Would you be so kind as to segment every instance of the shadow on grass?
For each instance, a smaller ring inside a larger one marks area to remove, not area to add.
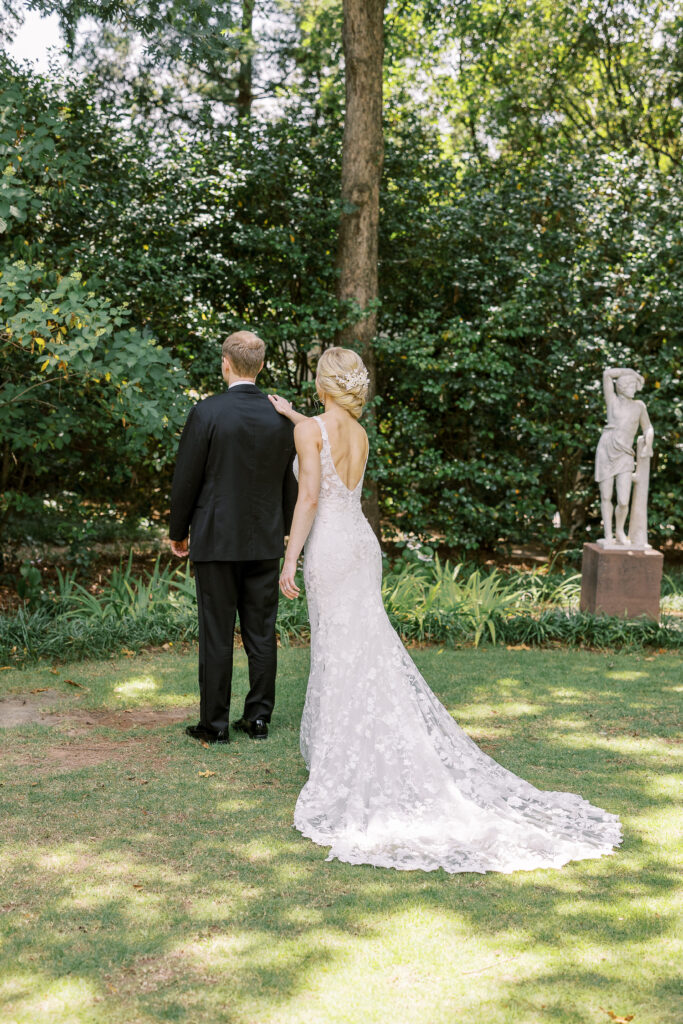
[[[614,1010],[639,1010],[638,1022],[672,1019],[675,977],[666,955],[677,929],[671,905],[678,878],[661,845],[658,820],[674,803],[666,784],[672,765],[659,739],[675,729],[660,677],[655,696],[636,692],[644,677],[610,680],[577,661],[565,690],[531,661],[521,685],[488,661],[488,680],[441,672],[433,687],[466,727],[492,734],[481,713],[497,710],[495,736],[501,762],[543,788],[571,789],[625,817],[625,845],[611,857],[568,865],[561,870],[484,876],[390,871],[325,862],[326,851],[301,838],[290,825],[296,795],[306,776],[298,752],[297,726],[304,692],[299,657],[290,677],[285,670],[276,726],[267,747],[242,740],[225,749],[202,750],[174,728],[158,730],[170,761],[162,770],[141,762],[110,764],[50,777],[33,786],[29,776],[13,778],[0,792],[7,818],[2,878],[7,983],[0,994],[9,1021],[235,1021],[363,1020],[426,1021],[592,1021],[609,1018],[590,1013],[618,995],[630,1004]],[[25,734],[37,744],[49,742],[46,729]],[[416,658],[428,679],[433,653]]]
[[[610,860],[569,866],[561,872],[540,871],[509,876],[427,876],[322,863],[323,853],[272,828],[272,801],[254,794],[245,805],[254,822],[248,836],[236,837],[232,828],[238,813],[217,806],[226,821],[226,837],[209,837],[197,821],[179,838],[170,827],[132,831],[125,837],[73,838],[69,844],[52,844],[48,857],[37,848],[17,855],[2,887],[16,898],[17,926],[6,935],[6,963],[25,966],[33,959],[32,981],[2,1000],[9,1010],[23,1000],[29,1007],[44,1000],[57,980],[75,976],[87,982],[87,992],[118,1004],[132,1000],[154,1018],[164,1019],[169,1000],[186,1009],[190,1019],[210,1019],[218,1000],[230,996],[230,1008],[219,1019],[239,1022],[255,1001],[271,1008],[285,1007],[306,991],[315,977],[344,959],[358,941],[365,950],[388,939],[394,917],[400,924],[418,913],[454,943],[472,932],[513,954],[533,950],[536,964],[526,965],[519,978],[496,978],[499,1001],[527,998],[529,985],[576,986],[586,944],[609,955],[609,970],[584,972],[584,986],[597,995],[616,986],[612,959],[676,932],[673,916],[651,902],[668,901],[678,881],[671,867],[632,837],[625,852],[631,868],[638,863],[637,892],[642,907],[628,910],[628,926],[618,925],[618,914],[633,900],[633,872]],[[535,973],[548,954],[562,952],[562,960],[552,972]],[[663,1000],[666,970],[660,963],[657,982],[658,1000]],[[417,956],[425,937],[418,935]]]

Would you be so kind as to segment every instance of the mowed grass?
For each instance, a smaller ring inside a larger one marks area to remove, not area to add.
[[[679,992],[681,923],[676,921],[677,864],[676,718],[683,682],[682,659],[672,655],[612,655],[562,651],[416,650],[413,657],[440,699],[489,754],[542,789],[571,789],[622,817],[625,843],[613,856],[550,870],[504,875],[399,872],[325,862],[326,851],[301,838],[291,825],[294,802],[306,776],[297,743],[308,665],[307,649],[281,651],[276,716],[267,744],[239,737],[228,747],[203,748],[184,736],[182,721],[196,722],[196,657],[192,654],[147,655],[113,661],[0,673],[0,694],[24,696],[63,713],[60,725],[22,724],[0,731],[2,742],[0,924],[2,930],[1,1021],[22,1024],[150,1024],[167,1021],[224,1024],[385,1024],[598,1024],[632,1016],[634,1024],[668,1024],[683,1019]],[[246,658],[236,653],[235,718],[246,690]]]

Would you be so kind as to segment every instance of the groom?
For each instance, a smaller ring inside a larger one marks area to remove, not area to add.
[[[197,740],[213,743],[228,743],[234,630],[237,612],[248,661],[250,686],[242,718],[233,725],[254,739],[266,739],[274,701],[277,651],[275,625],[278,603],[278,577],[285,536],[290,528],[298,489],[292,468],[295,452],[292,422],[279,415],[255,382],[266,358],[264,341],[247,330],[231,334],[223,343],[222,372],[228,390],[201,401],[190,412],[180,441],[172,488],[170,523],[171,548],[177,557],[190,557],[194,564],[198,607],[200,719],[198,726],[187,726],[186,733]]]

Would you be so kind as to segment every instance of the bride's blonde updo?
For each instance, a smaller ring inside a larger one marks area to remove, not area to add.
[[[320,391],[332,398],[341,407],[347,411],[356,419],[360,418],[368,395],[369,377],[366,367],[358,354],[352,350],[340,347],[331,347],[323,352],[318,362],[316,376],[316,383]]]

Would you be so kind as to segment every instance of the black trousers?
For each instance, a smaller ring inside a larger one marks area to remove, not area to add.
[[[245,702],[244,717],[250,721],[260,718],[269,722],[274,704],[277,651],[275,627],[278,604],[279,559],[253,561],[194,562],[199,624],[199,662],[200,724],[210,729],[220,730],[228,728],[232,680],[235,615],[239,615],[241,634],[248,660],[250,689]]]

